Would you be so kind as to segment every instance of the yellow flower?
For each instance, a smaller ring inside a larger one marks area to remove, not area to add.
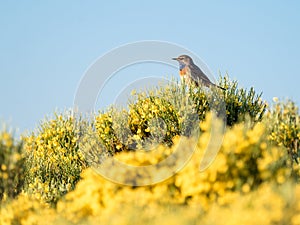
[[[244,193],[248,193],[250,190],[250,185],[247,183],[242,186],[242,190]]]
[[[263,142],[260,144],[260,148],[263,150],[267,149],[267,143],[265,142]]]
[[[108,134],[110,130],[109,126],[108,128],[107,126],[104,131],[105,134]]]
[[[291,222],[292,222],[292,225],[300,225],[300,213],[293,215]]]
[[[1,167],[2,171],[6,171],[7,167],[5,164],[2,164]]]
[[[2,173],[3,180],[4,178],[5,180],[8,179],[8,173],[4,172],[5,173]]]
[[[118,150],[122,148],[122,144],[118,144],[117,146],[116,144],[116,147]]]

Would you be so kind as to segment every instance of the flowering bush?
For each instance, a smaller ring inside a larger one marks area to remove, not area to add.
[[[300,186],[295,186],[288,182],[280,187],[269,184],[264,184],[254,191],[246,194],[237,193],[232,196],[230,204],[225,207],[217,204],[212,204],[211,210],[205,213],[198,206],[184,206],[170,203],[168,204],[153,204],[152,200],[148,205],[141,206],[140,201],[151,199],[157,191],[144,197],[145,192],[136,191],[128,192],[122,192],[122,194],[129,194],[128,198],[123,197],[123,203],[120,198],[113,198],[116,204],[108,208],[103,208],[99,202],[99,196],[94,188],[88,193],[82,184],[80,187],[81,191],[77,190],[77,195],[73,195],[74,198],[78,197],[82,200],[74,202],[72,209],[78,208],[77,214],[71,213],[69,209],[65,211],[62,207],[66,206],[64,202],[59,202],[59,208],[55,209],[51,208],[35,199],[31,199],[25,195],[21,195],[16,199],[0,208],[0,224],[4,225],[19,224],[25,225],[44,224],[54,224],[58,225],[71,224],[105,224],[109,225],[118,224],[122,225],[133,224],[142,224],[149,225],[161,224],[188,225],[193,224],[216,225],[251,225],[255,224],[274,225],[280,224],[285,225],[298,225],[300,222],[300,205],[298,200],[300,197]],[[99,176],[89,170],[84,173],[85,184],[93,188],[99,179]],[[124,201],[126,199],[131,201]]]
[[[133,97],[136,101],[132,101],[128,106],[129,110],[119,110],[112,108],[104,113],[100,113],[96,118],[95,126],[104,147],[113,154],[120,151],[127,150],[133,150],[145,148],[150,148],[160,143],[163,143],[169,146],[172,144],[172,138],[177,135],[185,135],[189,137],[198,121],[197,110],[202,109],[201,118],[203,119],[208,108],[208,104],[204,92],[201,95],[201,100],[198,101],[198,107],[195,107],[195,103],[191,99],[192,91],[183,86],[173,83],[168,86],[149,91],[149,93],[135,93]]]
[[[26,192],[33,194],[37,198],[50,203],[54,203],[62,196],[74,188],[76,183],[80,178],[80,174],[83,168],[85,168],[85,161],[83,156],[78,147],[78,142],[77,144],[79,130],[75,123],[75,117],[66,113],[61,115],[55,114],[55,118],[51,120],[47,120],[41,124],[38,132],[24,138],[25,144],[26,170],[25,188]]]
[[[95,125],[104,148],[113,155],[116,152],[146,148],[150,145],[161,143],[172,145],[172,140],[174,136],[179,135],[190,136],[195,130],[195,124],[204,120],[207,112],[211,110],[231,126],[249,117],[253,123],[261,120],[266,108],[266,104],[261,100],[260,95],[256,94],[252,87],[248,93],[245,89],[239,89],[236,82],[230,82],[226,77],[221,80],[221,85],[228,89],[224,91],[212,87],[211,91],[201,86],[197,87],[193,86],[189,88],[183,84],[171,83],[163,87],[152,89],[147,92],[135,93],[132,100],[128,106],[129,110],[120,110],[113,108],[96,116],[96,120]]]
[[[111,175],[118,176],[118,181],[123,179],[125,183],[131,180],[138,184],[139,179],[146,179],[154,185],[144,186],[126,186],[114,183],[96,173],[90,168],[83,173],[83,179],[74,191],[67,194],[65,199],[57,203],[58,211],[71,221],[76,222],[88,219],[88,220],[112,218],[118,210],[128,208],[133,211],[139,208],[146,212],[142,215],[146,221],[157,216],[158,212],[171,208],[190,207],[196,207],[198,213],[193,215],[192,220],[201,220],[199,215],[205,215],[212,210],[214,205],[218,206],[219,213],[225,217],[231,214],[221,214],[222,207],[227,206],[236,213],[240,210],[244,213],[248,210],[253,214],[256,210],[247,209],[247,203],[253,202],[243,195],[255,196],[251,192],[258,190],[255,198],[262,193],[269,190],[272,185],[280,186],[290,181],[291,170],[287,167],[288,157],[281,148],[272,146],[268,141],[264,123],[258,123],[251,129],[245,124],[239,124],[228,130],[225,134],[222,146],[216,158],[207,169],[201,172],[199,170],[200,162],[206,150],[210,135],[211,119],[209,114],[206,121],[200,125],[204,131],[199,139],[196,150],[192,158],[184,168],[172,177],[163,182],[154,184],[155,177],[164,175],[168,168],[160,167],[150,173],[141,168],[139,174],[133,174],[128,170],[120,171],[109,163],[110,159],[102,164],[106,166]],[[170,148],[162,145],[150,153],[141,151],[123,152],[114,156],[117,160],[129,165],[141,166],[155,164],[175,151],[178,143],[184,141],[182,154],[186,153],[185,149],[192,148],[190,139],[177,136],[174,140],[174,145]],[[293,208],[293,213],[286,215],[282,214],[278,215],[277,212],[284,209],[291,199],[277,196],[275,192],[267,197],[275,196],[273,201],[284,202],[280,205],[272,206],[273,203],[263,196],[253,203],[255,207],[261,208],[268,217],[264,221],[273,224],[296,217],[297,207]],[[121,223],[129,219],[126,213],[118,217]],[[254,223],[253,217],[247,217],[250,222]],[[270,206],[275,207],[273,211],[268,211]],[[236,203],[240,198],[245,200],[240,203]],[[234,218],[243,221],[243,217]],[[209,215],[208,220],[213,219]]]
[[[220,82],[228,90],[210,89],[199,87],[188,88],[183,85],[172,84],[143,93],[135,94],[127,109],[120,110],[113,107],[96,115],[95,120],[90,122],[75,118],[69,113],[58,114],[40,124],[39,130],[23,138],[24,148],[21,142],[16,142],[11,134],[5,131],[0,132],[0,196],[14,197],[1,202],[0,215],[0,224],[92,224],[191,224],[237,224],[300,225],[300,204],[297,200],[300,196],[299,180],[300,176],[300,164],[294,163],[299,160],[299,114],[294,102],[278,103],[264,116],[266,105],[252,88],[249,92],[237,87],[237,83],[224,78]],[[216,143],[216,139],[223,140],[216,152],[213,147]],[[114,162],[120,162],[126,166],[121,169]],[[193,149],[193,154],[187,160],[186,156]],[[99,167],[107,173],[101,176]],[[196,130],[200,130],[200,135],[193,135]],[[160,164],[167,159],[172,159],[168,163]],[[231,125],[224,129],[224,123]],[[220,134],[214,131],[219,128]],[[148,171],[147,166],[153,166]],[[175,171],[174,167],[181,168]],[[135,172],[130,168],[136,168]],[[227,118],[221,116],[225,114]]]
[[[227,121],[227,125],[231,126],[239,122],[244,121],[248,117],[254,122],[261,121],[266,110],[267,105],[266,102],[262,101],[261,97],[262,93],[257,94],[252,86],[249,91],[243,88],[238,88],[238,81],[231,81],[226,77],[221,77],[220,82],[220,86],[224,87],[227,91],[224,91],[224,98],[226,107]]]
[[[9,197],[7,198],[12,198],[18,195],[21,191],[23,186],[24,178],[24,159],[22,155],[22,149],[23,145],[22,141],[16,141],[12,133],[5,129],[0,131],[0,202],[4,196]]]
[[[269,130],[270,135],[269,137],[272,141],[280,146],[283,146],[287,148],[288,153],[293,161],[299,164],[300,156],[300,116],[298,108],[293,101],[279,102],[275,97],[275,104],[267,115],[266,120],[269,124]]]
[[[35,199],[21,193],[17,198],[12,201],[4,203],[0,210],[0,224],[3,225],[19,224],[22,225],[46,224],[58,224],[55,220],[58,216],[56,215],[55,210],[51,208],[45,204],[40,202],[39,200]]]

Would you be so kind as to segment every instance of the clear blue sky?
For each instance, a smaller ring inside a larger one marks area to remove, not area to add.
[[[86,70],[94,60],[112,49],[129,42],[144,40],[160,40],[176,43],[186,47],[201,57],[216,76],[219,70],[223,73],[228,72],[230,77],[239,81],[240,85],[247,88],[254,86],[257,91],[263,91],[263,97],[269,101],[275,96],[282,98],[290,98],[300,103],[300,92],[299,88],[300,78],[300,2],[295,0],[281,1],[261,0],[244,1],[120,1],[0,1],[0,75],[1,79],[0,88],[0,120],[8,123],[15,128],[32,130],[46,115],[51,115],[55,109],[64,110],[72,107],[75,93],[81,78]],[[162,71],[160,76],[172,75]]]

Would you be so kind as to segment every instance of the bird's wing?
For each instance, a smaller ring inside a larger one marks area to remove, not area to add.
[[[209,79],[202,71],[197,65],[191,65],[190,67],[191,73],[191,77],[194,81],[198,83],[200,81],[205,85],[209,85],[213,83],[209,80]]]

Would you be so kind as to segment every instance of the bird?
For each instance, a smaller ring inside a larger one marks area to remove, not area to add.
[[[178,61],[179,65],[179,70],[180,78],[185,81],[186,85],[190,85],[193,83],[197,86],[202,83],[204,85],[208,87],[214,86],[219,88],[223,90],[227,90],[226,89],[211,82],[209,79],[197,65],[195,65],[191,57],[187,55],[181,55],[176,58],[171,58],[174,60]]]

